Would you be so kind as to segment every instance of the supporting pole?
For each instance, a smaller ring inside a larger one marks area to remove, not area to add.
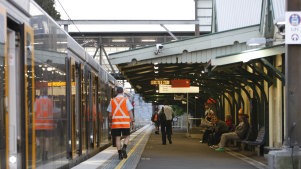
[[[170,31],[162,24],[159,25],[164,28],[169,34],[169,35],[173,37],[174,40],[178,40],[178,38]]]
[[[189,127],[190,129],[189,120],[189,113],[188,108],[189,110],[189,104],[188,106],[189,102],[189,95],[187,92],[187,104],[186,102],[187,106],[187,133],[189,136]]]
[[[65,24],[64,27],[64,29],[67,33],[68,31],[68,24]]]
[[[101,46],[101,48],[103,51],[107,59],[113,73],[115,74],[115,71],[111,63],[105,50],[104,47]]]
[[[198,0],[195,0],[195,20],[198,20]],[[195,36],[199,36],[200,34],[199,28],[199,24],[195,24]]]
[[[293,147],[294,144],[300,146],[301,140],[301,104],[299,103],[301,99],[301,79],[298,77],[301,77],[301,66],[300,68],[301,62],[301,45],[286,45],[285,67],[286,79],[285,77],[286,93],[285,91],[286,97],[286,126],[286,136],[285,136],[288,140],[288,146],[291,142]],[[287,11],[301,11],[301,4],[300,0],[287,0]]]

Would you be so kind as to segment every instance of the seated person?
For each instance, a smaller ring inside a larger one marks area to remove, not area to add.
[[[238,119],[239,117],[239,122],[240,122],[238,126],[236,127],[234,132],[226,133],[225,133],[221,135],[221,139],[218,145],[219,148],[215,149],[217,151],[225,151],[224,148],[227,142],[227,141],[232,140],[239,139],[243,139],[245,138],[247,133],[249,129],[249,124],[245,115],[243,114],[239,114]]]
[[[207,126],[205,127],[207,127],[203,135],[203,137],[201,141],[199,142],[202,143],[207,143],[209,134],[212,134],[214,130],[213,125],[214,124],[210,121],[211,122],[208,122]]]
[[[205,104],[205,110],[206,108],[205,113],[205,119],[210,122],[212,117],[214,116],[214,113],[210,108],[208,103]]]
[[[234,129],[234,125],[232,123],[232,117],[229,113],[226,117],[226,119],[225,123],[227,124],[229,131],[233,131]]]
[[[219,119],[217,116],[213,116],[212,119],[213,126],[214,130],[212,134],[209,138],[208,143],[208,145],[215,145],[219,143],[221,135],[228,132],[228,127],[226,123],[224,121],[220,120]]]

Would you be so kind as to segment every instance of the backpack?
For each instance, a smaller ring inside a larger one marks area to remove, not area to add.
[[[164,112],[164,108],[163,106],[159,115],[159,118],[158,119],[160,123],[162,123],[166,122],[166,116]]]

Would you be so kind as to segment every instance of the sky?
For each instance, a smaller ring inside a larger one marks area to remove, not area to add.
[[[69,19],[65,13],[59,3],[60,2],[67,12],[71,19],[84,19],[117,20],[160,20],[193,20],[195,15],[194,10],[194,0],[55,0],[55,7],[60,13],[63,20]],[[158,25],[88,25],[77,25],[77,26],[81,32],[98,31],[165,31],[162,27]],[[166,25],[166,27],[172,31],[193,31],[195,26],[191,25]],[[78,30],[73,26],[69,26],[69,31],[73,32]]]

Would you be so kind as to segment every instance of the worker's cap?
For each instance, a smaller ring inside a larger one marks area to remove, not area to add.
[[[121,87],[117,87],[117,93],[123,93],[123,88]]]

